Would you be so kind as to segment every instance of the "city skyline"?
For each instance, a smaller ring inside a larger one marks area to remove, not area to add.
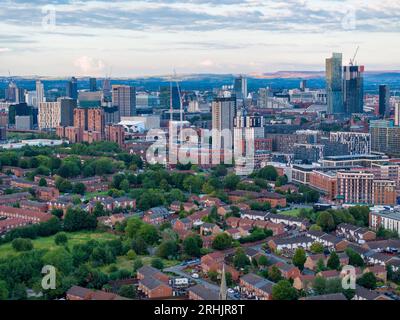
[[[266,1],[251,0],[197,1],[184,2],[179,0],[115,1],[37,1],[33,4],[24,0],[13,1],[4,0],[0,12],[0,26],[3,31],[0,35],[0,75],[24,76],[29,75],[54,76],[94,76],[129,77],[171,74],[175,68],[177,74],[206,73],[259,74],[284,70],[302,70],[319,71],[324,69],[324,59],[334,52],[343,52],[343,63],[347,64],[358,45],[361,47],[356,60],[370,70],[399,70],[396,60],[400,45],[392,40],[400,34],[399,16],[400,3],[388,0],[376,4],[372,1],[322,1],[318,0]]]

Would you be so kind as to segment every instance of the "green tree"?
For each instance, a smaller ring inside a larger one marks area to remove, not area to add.
[[[157,269],[162,270],[164,268],[164,264],[162,260],[159,258],[153,258],[151,262],[151,266]]]
[[[6,281],[0,280],[0,301],[3,300],[4,300],[8,299],[9,295],[9,292]]]
[[[364,265],[364,261],[360,255],[352,249],[351,248],[347,248],[345,251],[347,255],[349,258],[349,264],[356,267],[363,267]]]
[[[313,288],[315,292],[319,295],[322,295],[326,293],[327,282],[326,278],[319,276],[318,276],[314,279],[313,284]]]
[[[250,261],[243,249],[244,248],[239,247],[237,249],[233,259],[233,262],[236,269],[240,269],[246,267],[244,266],[250,265]]]
[[[331,252],[330,256],[327,262],[327,267],[332,270],[339,270],[340,266],[340,261],[338,256],[336,252],[334,251],[332,252]]]
[[[55,249],[47,252],[43,257],[43,262],[46,264],[54,266],[56,269],[64,274],[69,274],[73,269],[73,260],[72,255],[63,248],[57,248]]]
[[[374,290],[377,286],[377,280],[373,272],[368,272],[366,273],[365,273],[358,279],[357,283],[362,286],[368,289]]]
[[[268,266],[269,262],[267,257],[265,255],[261,255],[258,260],[258,265],[264,267]]]
[[[294,288],[288,280],[282,280],[277,283],[277,284],[273,286],[272,291],[272,296],[273,300],[297,300],[298,296],[296,289]]]
[[[203,244],[203,242],[200,236],[198,235],[194,235],[192,236],[186,237],[183,241],[183,249],[186,254],[190,256],[197,257],[201,256],[201,248]]]
[[[60,232],[55,235],[54,241],[56,245],[66,245],[68,242],[68,237],[66,233],[64,232]]]
[[[29,239],[17,238],[12,241],[12,246],[14,249],[15,250],[19,252],[25,251],[29,251],[33,249],[33,244],[31,240]]]
[[[138,236],[144,239],[144,240],[147,244],[152,245],[156,243],[159,239],[159,236],[157,228],[155,226],[148,224],[144,223],[140,228],[138,232]]]
[[[133,265],[133,271],[135,272],[143,266],[143,263],[141,259],[139,258],[138,258],[134,260]]]
[[[273,282],[277,282],[283,279],[281,272],[277,266],[274,265],[269,269],[268,274],[268,279],[272,281]]]
[[[277,170],[272,166],[266,166],[264,167],[258,171],[257,176],[260,178],[266,179],[270,181],[276,181],[278,174]]]
[[[224,187],[230,190],[235,190],[237,186],[240,181],[240,177],[233,173],[226,176],[223,181]]]
[[[305,250],[301,248],[297,248],[295,252],[292,260],[293,264],[299,268],[301,270],[303,270],[304,266],[305,261],[306,263],[306,259],[307,259]]]
[[[39,181],[38,185],[41,187],[47,187],[47,183],[46,179],[42,177]]]
[[[324,246],[319,242],[314,242],[310,247],[310,251],[315,254],[323,253],[324,250]]]
[[[121,286],[118,292],[119,295],[126,298],[131,299],[133,299],[137,297],[137,293],[135,287],[132,285],[124,285],[122,286]]]
[[[325,212],[321,212],[317,218],[316,223],[325,231],[329,232],[335,229],[336,225],[332,215],[330,212],[324,211]]]
[[[76,194],[84,195],[86,190],[86,186],[83,183],[79,182],[80,183],[76,183],[73,185],[72,192]]]
[[[219,233],[215,238],[212,243],[212,247],[216,250],[224,250],[232,246],[232,237],[225,233]]]
[[[169,240],[165,241],[163,241],[158,247],[156,251],[156,255],[162,258],[168,259],[174,257],[177,253],[179,248],[175,241]]]

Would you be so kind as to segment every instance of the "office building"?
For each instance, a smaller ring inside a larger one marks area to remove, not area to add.
[[[66,89],[66,96],[76,100],[78,99],[78,88],[77,79],[74,77],[72,77],[70,81],[68,81]]]
[[[343,95],[342,67],[342,53],[333,53],[332,57],[326,59],[326,83],[327,103],[328,105],[327,110],[328,114],[344,114]]]
[[[241,75],[239,77],[235,78],[234,83],[234,89],[233,87],[234,95],[235,93],[237,99],[246,99],[248,94],[247,93],[247,78]]]
[[[103,82],[103,88],[102,86],[103,96],[105,101],[110,102],[112,101],[112,91],[111,82],[109,78],[105,78]]]
[[[93,92],[97,91],[97,79],[95,78],[89,78],[89,88],[90,92]]]
[[[74,118],[74,110],[77,106],[77,101],[71,98],[66,97],[62,97],[57,100],[60,104],[61,112],[61,116],[59,125],[64,126],[72,126],[74,121],[73,116]]]
[[[364,97],[364,81],[363,76],[364,70],[364,66],[355,66],[351,65],[343,67],[343,87],[344,109],[345,113],[349,115],[355,113],[363,113]]]
[[[136,92],[135,87],[124,85],[112,85],[112,105],[118,107],[119,111],[120,117],[131,116],[136,115]]]
[[[388,117],[390,114],[390,90],[388,85],[380,85],[379,88],[379,115],[384,118]]]

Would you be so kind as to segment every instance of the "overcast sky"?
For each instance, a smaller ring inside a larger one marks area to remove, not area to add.
[[[289,0],[281,1],[259,0],[154,0],[132,1],[103,0],[91,1],[63,0],[0,0],[0,75],[8,75],[8,70],[14,75],[85,76],[131,76],[169,74],[175,69],[177,73],[260,73],[284,70],[324,70],[324,59],[334,51],[343,52],[346,63],[359,44],[360,48],[356,61],[367,66],[365,70],[400,70],[400,0]]]

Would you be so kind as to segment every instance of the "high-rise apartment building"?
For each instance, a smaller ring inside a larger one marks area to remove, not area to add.
[[[136,114],[136,92],[135,87],[124,85],[112,85],[112,100],[113,106],[118,107],[119,111],[120,117],[132,116]]]
[[[51,129],[55,128],[59,126],[72,126],[74,119],[74,110],[76,107],[76,100],[69,98],[58,98],[57,102],[43,102],[39,103],[38,118],[38,125],[39,129]]]
[[[105,137],[107,141],[115,142],[116,143],[120,146],[122,146],[124,145],[125,137],[125,131],[123,126],[121,125],[107,125],[105,128]]]
[[[376,120],[370,122],[369,131],[370,129],[372,151],[386,153],[390,155],[400,155],[400,126],[395,126],[393,120]]]
[[[379,115],[382,117],[388,117],[390,113],[390,90],[388,85],[380,85],[379,88]]]
[[[239,111],[234,119],[234,146],[235,154],[245,155],[247,151],[253,150],[254,153],[255,149],[255,141],[258,139],[263,139],[265,134],[264,129],[264,124],[263,117],[256,115],[252,116],[246,115],[246,113],[242,111]],[[248,146],[248,144],[252,144],[252,146]]]
[[[326,59],[326,85],[328,110],[328,114],[341,114],[345,112],[343,102],[343,92],[342,69],[342,53],[333,53],[332,57]]]
[[[334,143],[339,143],[347,145],[350,156],[351,155],[371,154],[371,136],[369,133],[351,132],[330,132],[330,141]]]
[[[348,172],[337,172],[337,200],[344,203],[355,204],[369,204],[373,203],[373,183],[374,177],[373,173],[361,172],[355,172],[352,171]]]
[[[87,127],[88,131],[93,131],[104,132],[105,125],[105,121],[104,110],[101,108],[91,108],[87,110]]]
[[[38,107],[39,103],[47,101],[45,99],[44,87],[43,83],[39,80],[36,80],[36,101],[35,105],[31,105],[34,106],[36,108]]]
[[[363,81],[364,66],[354,66],[350,65],[344,67],[343,78],[343,89],[344,105],[344,109],[346,114],[363,113],[364,97],[364,79]]]

